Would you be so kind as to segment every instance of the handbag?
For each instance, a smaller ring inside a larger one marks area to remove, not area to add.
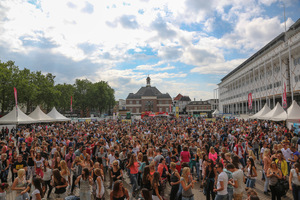
[[[289,187],[289,182],[287,180],[283,179],[279,179],[275,186],[275,189],[280,196],[282,196],[286,195],[287,191],[288,193]]]
[[[208,182],[208,177],[209,177],[213,169],[209,172],[209,173],[207,177],[206,177],[204,182],[203,180],[202,188],[207,188],[208,185],[207,180]],[[200,187],[201,187],[201,186],[200,185]]]

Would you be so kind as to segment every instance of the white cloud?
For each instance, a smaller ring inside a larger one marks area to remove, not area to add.
[[[83,77],[96,81],[102,79],[107,81],[117,89],[118,95],[123,90],[137,88],[145,82],[146,73],[150,71],[156,73],[150,76],[161,85],[166,85],[174,94],[177,88],[187,89],[192,94],[199,90],[198,86],[184,86],[183,78],[188,78],[190,73],[211,74],[225,74],[242,63],[246,59],[225,58],[224,54],[234,50],[240,50],[246,55],[250,55],[267,43],[284,30],[284,24],[279,16],[268,17],[265,12],[264,6],[273,5],[281,0],[224,0],[162,0],[158,1],[136,0],[125,1],[73,0],[39,0],[38,7],[23,0],[2,0],[0,7],[0,46],[5,47],[6,52],[20,53],[28,56],[37,52],[46,52],[53,56],[61,56],[77,63],[88,61],[93,64],[93,72],[89,75],[82,74],[82,69],[76,77]],[[220,18],[230,25],[226,33],[219,33],[219,28],[215,25]],[[127,66],[139,65],[134,69],[127,69],[122,66],[123,62]],[[287,28],[293,23],[293,19],[287,18]],[[62,72],[56,72],[62,76],[59,80],[66,80]],[[181,29],[185,25],[193,30]],[[206,97],[211,94],[204,92]],[[214,30],[219,36],[214,36]],[[86,70],[90,69],[86,63]],[[128,52],[134,50],[133,54]],[[149,49],[150,53],[144,49]],[[177,82],[173,82],[176,78]]]

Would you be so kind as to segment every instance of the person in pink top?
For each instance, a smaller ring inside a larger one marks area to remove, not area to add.
[[[128,169],[129,167],[130,173],[130,178],[132,185],[132,191],[131,191],[133,195],[134,196],[135,196],[138,189],[138,185],[137,181],[138,175],[138,170],[139,164],[138,162],[135,154],[132,154],[130,158],[129,163],[127,166]]]
[[[214,148],[215,147],[210,147],[209,158],[209,159],[213,160],[214,164],[216,164],[216,159],[217,161],[218,156]]]
[[[191,156],[188,150],[188,147],[185,146],[183,149],[184,150],[180,153],[181,159],[181,163],[185,163],[183,162],[189,163],[190,161]]]

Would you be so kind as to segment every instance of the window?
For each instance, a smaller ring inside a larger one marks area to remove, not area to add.
[[[137,99],[136,104],[139,104],[139,100],[138,101]]]
[[[129,104],[132,104],[132,100],[130,100]]]
[[[159,112],[162,112],[162,108],[160,106],[159,108]]]

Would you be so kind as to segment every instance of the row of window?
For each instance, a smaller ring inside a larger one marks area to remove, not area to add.
[[[133,113],[140,113],[140,109],[138,108],[129,108],[130,112]],[[166,108],[164,109],[160,107],[159,110],[159,112],[169,112],[169,108]],[[147,111],[153,111],[153,109],[144,109]]]
[[[169,104],[169,101],[167,100],[160,100],[159,99],[158,104]],[[140,104],[140,101],[138,100],[134,101],[130,100],[129,103],[130,104]]]
[[[296,58],[294,60],[294,66],[299,65],[300,65],[300,57]]]
[[[296,82],[300,81],[300,75],[298,75],[293,78],[295,78],[295,82]]]
[[[256,93],[261,92],[263,91],[272,89],[272,87],[276,88],[280,86],[281,86],[281,81],[277,81],[279,82],[275,82],[274,84],[270,84],[266,86],[263,86],[259,88],[257,88],[253,90],[248,91],[235,95],[219,100],[222,102],[231,100],[236,98],[248,96],[249,93],[253,93],[255,91]],[[223,94],[227,93],[228,92],[223,92]],[[299,77],[299,82],[300,80],[300,75]]]

